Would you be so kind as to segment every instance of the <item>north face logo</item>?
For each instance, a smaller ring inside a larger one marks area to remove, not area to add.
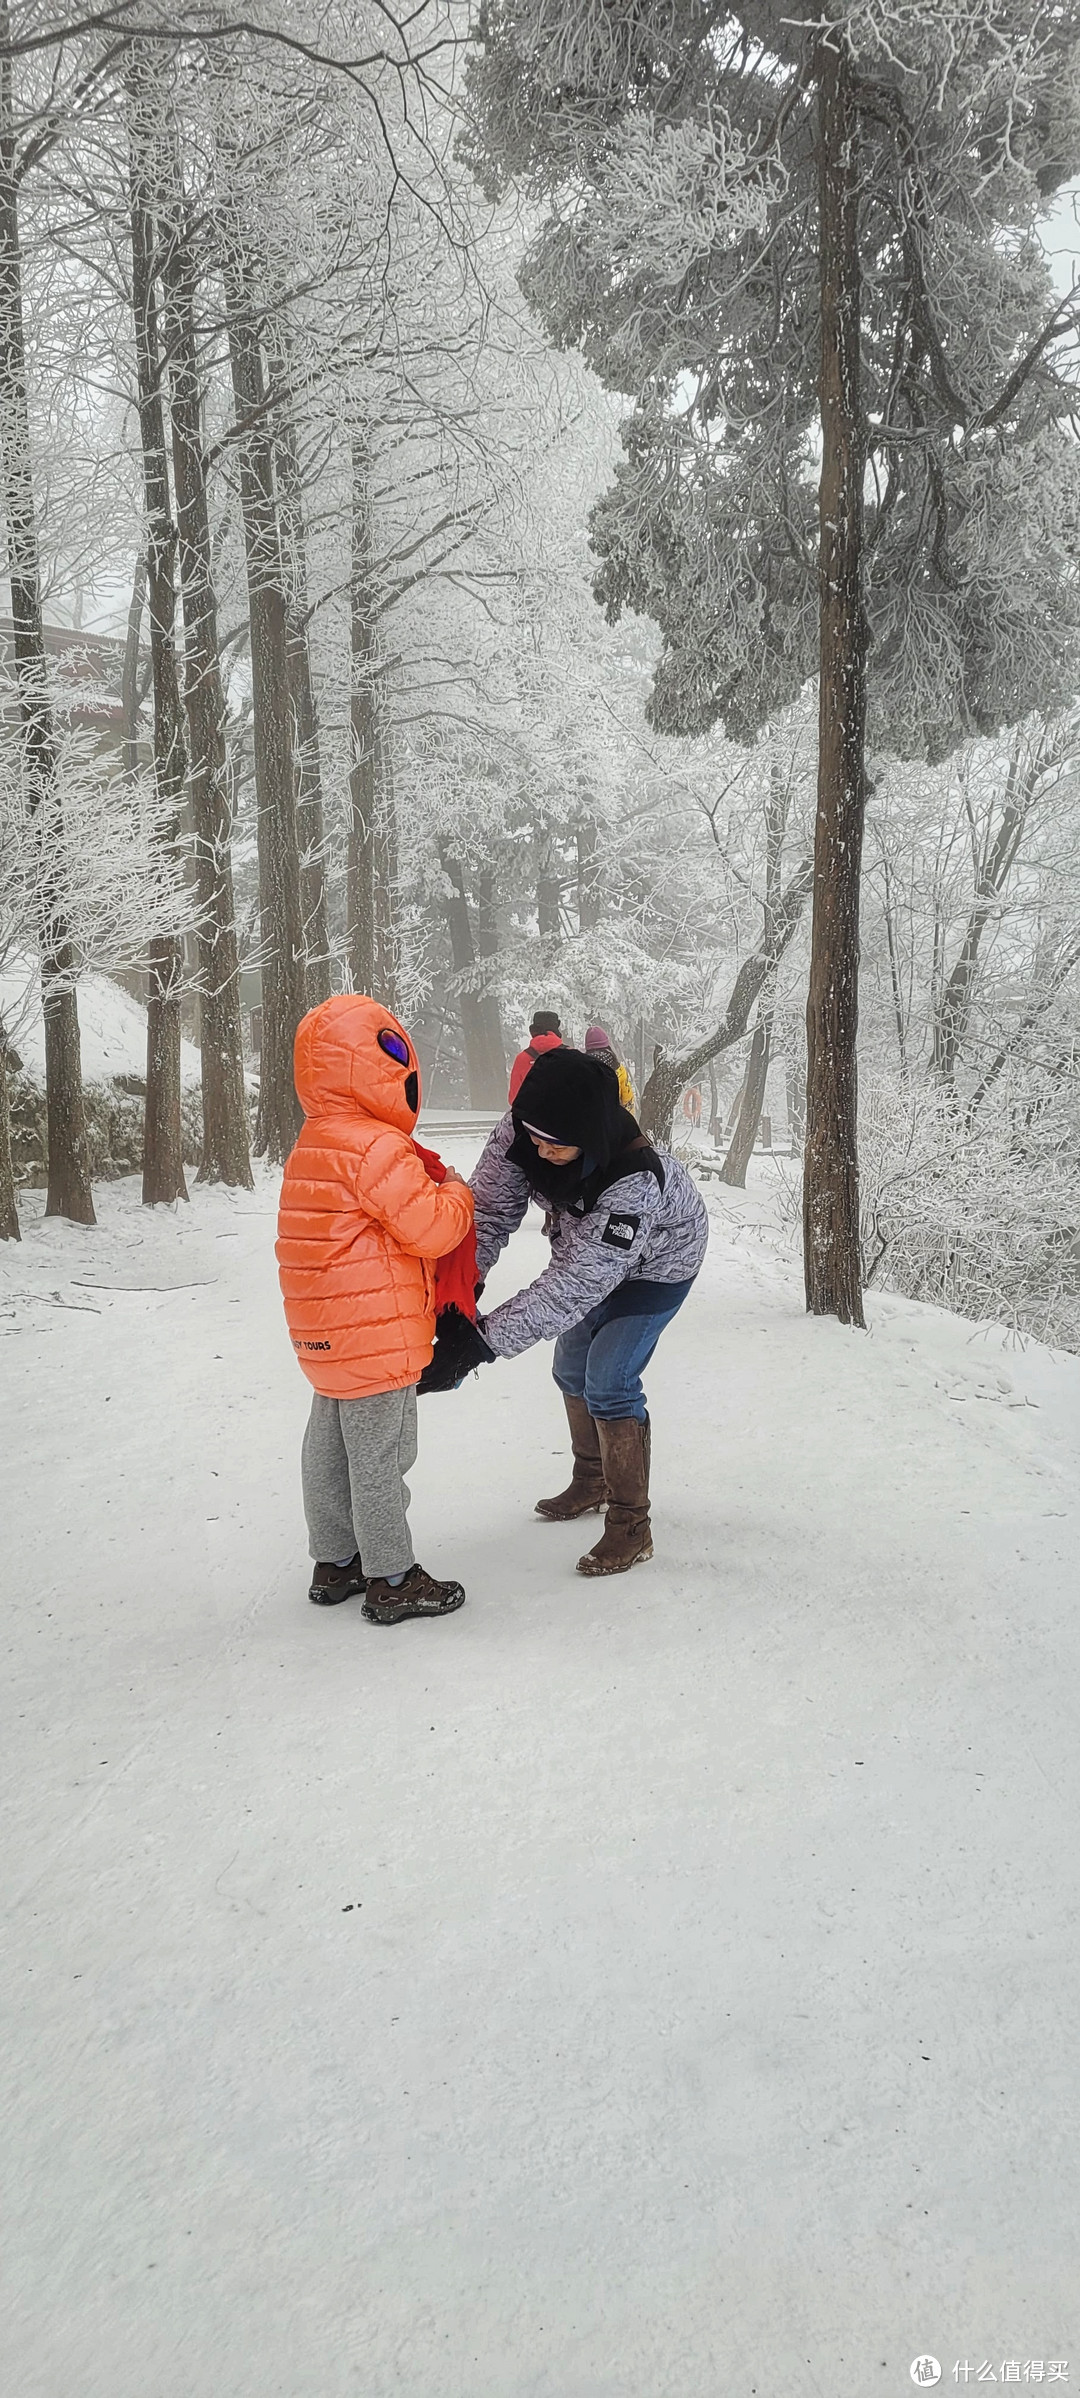
[[[640,1216],[632,1214],[613,1214],[609,1215],[606,1227],[602,1237],[605,1243],[627,1250],[633,1243],[640,1225]]]

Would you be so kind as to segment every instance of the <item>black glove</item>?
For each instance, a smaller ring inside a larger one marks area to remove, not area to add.
[[[472,1324],[457,1306],[451,1305],[440,1312],[436,1321],[436,1340],[432,1359],[419,1378],[418,1390],[421,1395],[456,1388],[470,1371],[484,1362],[493,1362],[495,1354],[484,1338],[479,1324]]]

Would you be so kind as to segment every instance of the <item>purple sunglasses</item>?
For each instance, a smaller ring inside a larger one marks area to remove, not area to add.
[[[384,1051],[402,1065],[409,1066],[411,1062],[411,1054],[407,1043],[402,1036],[384,1027],[378,1031],[377,1038],[378,1044]]]

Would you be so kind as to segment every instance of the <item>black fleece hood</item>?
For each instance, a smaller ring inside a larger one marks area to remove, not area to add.
[[[512,1110],[516,1137],[509,1154],[536,1192],[555,1204],[590,1206],[623,1151],[641,1137],[636,1120],[620,1103],[617,1074],[604,1062],[576,1051],[561,1048],[539,1056],[523,1081]],[[553,1143],[580,1148],[582,1156],[566,1165],[554,1165],[541,1158],[528,1128],[540,1133]]]

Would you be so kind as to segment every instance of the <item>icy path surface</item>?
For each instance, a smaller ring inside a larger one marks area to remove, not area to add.
[[[609,1583],[575,1578],[582,1528],[543,1526],[530,1509],[565,1473],[565,1436],[545,1350],[424,1404],[413,1513],[422,1560],[465,1580],[470,1603],[452,1619],[386,1631],[308,1606],[296,1459],[307,1400],[280,1322],[272,1256],[274,1192],[195,1194],[190,1210],[146,1218],[130,1185],[104,1193],[98,1233],[29,1221],[22,1251],[0,1250],[8,1929],[5,2390],[21,2398],[898,2398],[920,2351],[953,2365],[1064,2360],[1080,2385],[1077,1957],[1080,1363],[884,1298],[865,1338],[804,1318],[796,1272],[771,1249],[753,1199],[720,1201],[708,1269],[652,1366],[657,1561]],[[501,1291],[535,1271],[540,1241],[518,1238]]]

